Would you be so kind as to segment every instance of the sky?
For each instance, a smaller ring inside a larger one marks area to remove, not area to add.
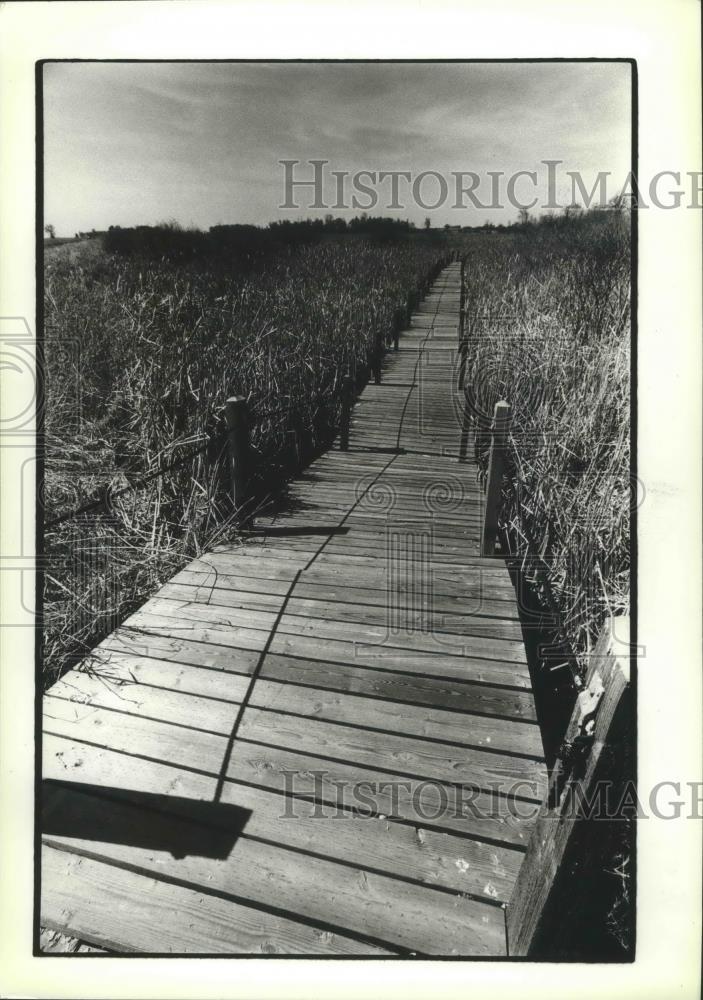
[[[559,205],[571,202],[572,183],[565,171],[580,171],[589,191],[598,171],[609,171],[613,176],[611,195],[619,192],[630,168],[630,66],[616,63],[489,64],[367,63],[49,63],[44,66],[44,219],[63,237],[84,230],[172,221],[204,228],[220,223],[266,224],[273,219],[359,215],[368,198],[357,208],[337,209],[334,171],[412,171],[437,171],[448,183],[445,202],[430,211],[417,202],[409,185],[399,178],[400,209],[391,208],[390,180],[365,183],[374,189],[379,200],[368,212],[410,219],[420,226],[428,214],[434,225],[475,225],[515,221],[517,206],[507,203],[506,178],[517,170],[537,170],[537,187],[523,177],[514,189],[521,201],[547,197],[547,159],[556,160],[556,194]],[[298,160],[294,178],[312,178],[312,158],[329,161],[323,169],[325,209],[312,210],[313,191],[297,188],[298,210],[280,208],[285,201],[283,160]],[[457,208],[455,171],[474,172],[481,178],[474,194],[485,206],[491,199],[489,171],[505,171],[498,190],[502,208],[475,208],[464,195],[464,207]],[[417,191],[427,206],[442,200],[441,182],[427,177]],[[353,196],[351,178],[345,182],[345,201]]]

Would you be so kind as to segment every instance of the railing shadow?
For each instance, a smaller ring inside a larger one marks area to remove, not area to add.
[[[47,841],[57,838],[117,844],[170,853],[175,858],[197,856],[222,860],[228,857],[251,815],[250,810],[234,805],[161,794],[74,782],[45,779],[42,784],[41,805],[41,834]]]

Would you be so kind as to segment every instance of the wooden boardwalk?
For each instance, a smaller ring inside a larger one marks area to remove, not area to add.
[[[333,448],[308,467],[247,539],[220,546],[187,566],[97,648],[89,660],[54,685],[45,698],[43,757],[44,786],[41,923],[119,953],[501,956],[506,954],[505,908],[520,868],[536,807],[547,789],[543,752],[513,587],[503,562],[478,558],[481,493],[474,464],[460,458],[462,421],[454,369],[459,318],[459,263],[445,268],[400,339],[400,350],[386,355],[381,385],[368,385],[354,408],[348,451]]]

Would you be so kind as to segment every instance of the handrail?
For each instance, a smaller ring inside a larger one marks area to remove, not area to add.
[[[100,494],[94,499],[45,523],[43,527],[47,530],[80,515],[102,508],[108,510],[115,499],[132,491],[136,491],[155,479],[186,464],[194,458],[208,450],[215,443],[219,440],[224,439],[225,434],[223,432],[210,437],[202,446],[166,466],[159,468],[148,473],[135,483],[118,490],[112,490],[109,484],[100,487],[94,492]]]

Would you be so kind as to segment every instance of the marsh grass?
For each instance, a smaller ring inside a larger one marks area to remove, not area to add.
[[[558,632],[577,661],[577,680],[607,616],[627,612],[629,605],[629,534],[632,497],[637,495],[630,481],[630,269],[629,218],[623,212],[595,211],[572,218],[551,219],[529,224],[507,234],[478,235],[467,247],[465,290],[470,338],[467,384],[471,406],[477,415],[477,451],[485,469],[490,417],[497,399],[509,400],[513,410],[509,482],[504,494],[502,525],[507,548],[518,556],[524,572],[533,583],[547,618],[558,612]],[[548,666],[558,667],[560,655],[555,652]]]
[[[241,268],[225,256],[180,264],[142,254],[127,257],[101,252],[47,253],[45,264],[45,476],[43,500],[47,522],[74,509],[106,486],[121,493],[107,508],[46,530],[43,623],[45,684],[50,684],[95,645],[187,561],[232,531],[218,463],[204,454],[139,489],[129,490],[148,470],[157,469],[206,442],[221,425],[223,402],[233,393],[247,397],[252,415],[252,442],[256,462],[279,480],[329,438],[339,420],[341,379],[349,368],[362,384],[376,331],[386,340],[416,302],[446,252],[446,245],[418,237],[381,243],[355,236],[278,249]]]
[[[220,425],[224,400],[233,393],[247,396],[253,417],[252,438],[257,463],[279,481],[328,440],[339,420],[341,377],[350,368],[363,383],[376,330],[386,339],[407,316],[446,253],[446,246],[414,237],[381,244],[356,235],[277,249],[241,271],[226,258],[182,264],[138,254],[126,257],[89,248],[47,253],[45,274],[46,374],[44,504],[49,520],[76,507],[106,485],[123,492],[110,508],[47,530],[44,605],[44,664],[47,684],[75,662],[188,560],[232,532],[218,464],[202,455],[139,489],[129,490],[145,474],[201,446]],[[629,535],[632,491],[629,475],[630,322],[629,219],[618,212],[596,212],[463,237],[467,326],[470,344],[466,385],[477,420],[477,454],[484,468],[493,403],[504,397],[513,407],[511,462],[502,515],[504,542],[520,560],[547,616],[557,610],[560,635],[582,666],[607,615],[627,610],[629,599]]]

